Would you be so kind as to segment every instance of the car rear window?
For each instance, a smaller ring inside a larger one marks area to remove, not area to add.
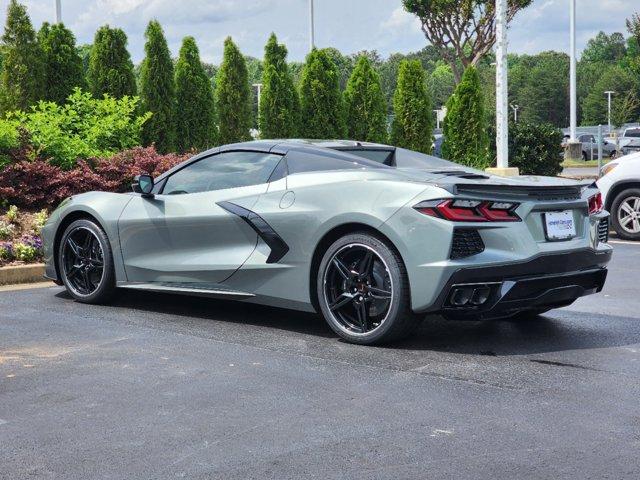
[[[640,129],[627,129],[625,133],[625,137],[627,137],[640,138]]]
[[[354,155],[379,163],[387,165],[391,165],[394,152],[393,150],[375,149],[339,149],[339,151],[347,152]]]

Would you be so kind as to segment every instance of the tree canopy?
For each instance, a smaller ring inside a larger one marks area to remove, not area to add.
[[[91,92],[95,97],[100,98],[105,94],[118,98],[136,95],[136,84],[133,65],[127,47],[127,37],[123,30],[105,25],[97,30],[90,56],[88,74],[88,80]]]

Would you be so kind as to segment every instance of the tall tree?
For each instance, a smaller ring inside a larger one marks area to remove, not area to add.
[[[583,115],[583,123],[589,125],[608,124],[608,103],[605,91],[615,91],[612,100],[612,121],[613,125],[637,120],[640,113],[638,106],[639,81],[628,71],[619,66],[615,65],[607,68],[584,100],[582,107]]]
[[[3,67],[0,79],[0,104],[4,112],[20,109],[24,110],[44,97],[44,67],[43,52],[37,41],[35,32],[26,11],[26,7],[15,0],[11,0],[8,7],[5,29],[2,38]]]
[[[140,92],[142,110],[152,112],[152,116],[143,126],[142,141],[145,146],[153,143],[160,153],[172,152],[175,147],[175,127],[174,116],[175,92],[173,63],[164,33],[158,21],[152,20],[148,25],[145,34],[146,39],[145,48],[145,57],[142,63],[140,78]]]
[[[215,96],[217,104],[219,123],[219,141],[223,144],[248,140],[251,138],[250,129],[252,124],[251,117],[251,94],[246,63],[242,54],[231,38],[227,37],[224,43],[223,61],[217,74]]]
[[[264,70],[262,82],[263,84],[260,102],[259,121],[260,134],[262,138],[291,138],[297,136],[300,117],[300,108],[298,94],[286,62],[287,50],[285,46],[277,43],[276,35],[272,33],[265,47]]]
[[[426,153],[431,153],[433,138],[433,117],[432,104],[426,84],[426,74],[418,60],[405,60],[400,63],[396,90],[393,98],[394,114],[391,130],[391,143],[397,146]]]
[[[313,49],[307,56],[305,64],[303,68],[300,87],[301,115],[301,135],[306,138],[328,139],[335,138],[343,138],[346,134],[346,127],[345,123],[342,97],[339,84],[339,76],[336,66],[325,50]]]
[[[127,48],[127,38],[125,32],[118,28],[111,28],[107,24],[97,30],[90,56],[88,75],[89,86],[92,94],[99,98],[106,94],[116,98],[136,95],[136,84],[133,65]]]
[[[436,67],[428,78],[428,83],[432,96],[434,106],[439,108],[444,105],[453,92],[455,85],[455,80],[450,66],[443,62],[436,66]]]
[[[213,145],[216,141],[215,113],[214,98],[211,83],[201,63],[197,46],[193,37],[184,37],[175,70],[175,80],[176,110],[176,145],[179,152],[184,152],[192,149],[201,150]]]
[[[442,57],[448,61],[452,69],[456,83],[460,81],[463,70],[470,65],[476,65],[492,48],[496,40],[496,25],[495,2],[491,0],[403,0],[404,7],[407,11],[416,15],[421,21],[423,33],[429,42],[440,50]],[[530,5],[532,0],[508,0],[507,19],[509,23],[518,11]]]
[[[640,13],[634,13],[630,18],[626,20],[626,25],[629,32],[635,39],[639,47],[640,45]]]
[[[45,22],[38,33],[38,39],[44,54],[45,76],[45,86],[44,99],[60,104],[64,103],[75,87],[86,88],[86,81],[84,75],[82,60],[77,50],[73,33],[61,23],[52,25]]]
[[[475,67],[469,66],[465,71],[461,80],[447,104],[447,114],[444,121],[444,140],[442,148],[443,157],[452,161],[473,167],[482,169],[488,166],[489,160],[488,150],[489,142],[479,75]]]
[[[600,31],[597,35],[589,40],[581,56],[581,60],[593,63],[599,62],[612,64],[616,63],[624,57],[626,52],[625,38],[622,33],[615,32],[608,36],[604,31]]]
[[[369,59],[364,55],[358,58],[352,74],[348,81],[344,95],[345,110],[348,136],[353,139],[380,143],[384,143],[387,137],[386,126],[386,103],[381,87],[379,75],[373,68]]]

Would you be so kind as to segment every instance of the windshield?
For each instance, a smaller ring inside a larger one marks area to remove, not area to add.
[[[627,131],[626,129],[624,136],[627,137],[640,138],[640,129],[628,129]]]

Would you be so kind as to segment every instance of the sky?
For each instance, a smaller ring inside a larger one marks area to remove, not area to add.
[[[290,60],[302,61],[309,48],[309,31],[308,0],[62,0],[62,21],[74,31],[79,44],[91,43],[96,29],[105,24],[122,28],[128,35],[130,52],[135,63],[143,58],[144,30],[148,21],[156,17],[162,24],[173,55],[177,56],[182,37],[189,35],[195,37],[204,62],[220,63],[224,38],[231,35],[244,54],[261,58],[268,35],[274,31],[279,40],[288,46]],[[376,49],[384,57],[396,52],[406,53],[418,50],[427,45],[419,21],[402,9],[400,0],[315,0],[316,47],[335,47],[345,54]],[[512,23],[509,32],[509,52],[532,54],[551,49],[568,52],[569,0],[534,0],[531,6],[519,13]],[[577,46],[580,52],[589,39],[601,30],[607,33],[622,32],[626,35],[625,20],[634,10],[640,11],[638,0],[577,0]],[[36,29],[45,21],[55,22],[55,0],[22,0]],[[1,21],[4,25],[8,0],[0,0]]]

